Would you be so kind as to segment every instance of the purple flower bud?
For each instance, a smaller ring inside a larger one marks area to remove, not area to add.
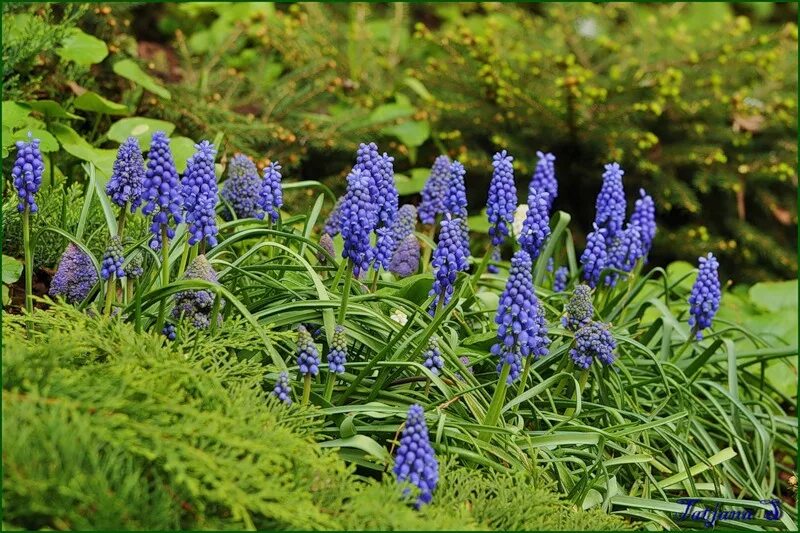
[[[148,156],[147,168],[143,185],[142,199],[147,202],[142,210],[143,214],[152,216],[150,247],[155,250],[160,250],[162,245],[162,229],[166,227],[167,239],[172,239],[175,233],[172,224],[176,225],[182,222],[183,199],[180,188],[180,184],[172,153],[169,146],[169,139],[164,132],[154,132]]]
[[[451,160],[445,155],[440,155],[436,159],[431,170],[431,174],[425,184],[421,194],[422,199],[418,210],[420,221],[424,224],[434,224],[437,215],[443,215],[446,211],[444,200],[446,194],[449,186]]]
[[[113,236],[110,241],[109,245],[104,254],[100,274],[102,279],[107,280],[114,276],[121,278],[125,276],[125,271],[123,268],[124,258],[123,247],[121,241],[118,236]]]
[[[569,272],[568,268],[565,266],[560,266],[556,271],[554,275],[554,279],[553,288],[554,292],[561,292],[565,290],[567,285]]]
[[[608,325],[597,322],[590,322],[575,332],[575,345],[570,351],[570,356],[578,368],[588,369],[595,359],[606,365],[610,365],[614,363],[616,356],[614,352],[617,346],[615,339],[609,330]]]
[[[393,239],[396,247],[400,245],[398,244],[409,235],[414,233],[416,225],[417,215],[417,211],[416,207],[410,204],[405,204],[399,208],[398,213],[392,228]]]
[[[379,154],[377,145],[373,143],[361,143],[357,152],[357,162],[354,168],[360,170],[369,177],[369,189],[372,200],[376,207],[376,224],[391,226],[397,214],[399,199],[394,179],[393,158],[385,154]]]
[[[368,270],[372,254],[370,243],[370,234],[376,223],[376,206],[370,195],[370,177],[355,167],[349,175],[347,191],[341,207],[340,229],[344,243],[342,256],[350,260],[353,265],[353,271],[356,276]]]
[[[558,184],[556,179],[554,166],[555,156],[550,153],[544,153],[538,150],[536,153],[538,160],[532,179],[529,186],[529,197],[533,195],[534,190],[548,193],[547,202],[547,211],[550,212],[553,203],[558,194]]]
[[[168,323],[163,326],[161,333],[169,340],[173,341],[177,338],[175,325]]]
[[[539,255],[546,241],[550,235],[548,204],[548,193],[537,190],[533,190],[528,201],[528,209],[519,238],[520,247],[528,253],[532,259],[536,259]]]
[[[211,316],[215,295],[211,291],[199,289],[192,289],[176,293],[174,297],[174,306],[172,312],[172,317],[177,320],[187,317],[196,329],[203,329],[208,328],[211,322]],[[205,256],[201,254],[194,259],[185,272],[183,279],[188,280],[204,280],[214,284],[218,283],[217,275],[214,269]],[[218,324],[222,322],[222,316],[220,312],[216,317]],[[220,310],[225,304],[225,300],[220,300]]]
[[[264,175],[262,185],[259,205],[274,223],[279,217],[279,208],[283,205],[282,188],[281,181],[282,177],[280,171],[282,168],[278,162],[272,162],[264,171]]]
[[[467,214],[467,203],[465,183],[464,179],[466,171],[463,165],[459,161],[454,161],[451,165],[449,178],[447,182],[447,188],[444,199],[444,205],[446,212],[450,214],[454,217],[462,218],[466,218]]]
[[[137,248],[133,253],[126,266],[124,267],[125,277],[129,279],[135,279],[141,277],[144,271],[143,268],[143,257],[141,252]]]
[[[644,189],[640,189],[640,198],[636,200],[633,214],[631,215],[630,224],[637,225],[639,228],[641,239],[642,257],[646,257],[649,252],[656,233],[655,208],[654,202],[651,196],[647,195]]]
[[[54,297],[61,296],[70,304],[81,302],[88,296],[91,290],[98,280],[98,274],[90,257],[80,248],[73,243],[69,243],[61,257],[57,270],[51,282],[49,294]]]
[[[16,141],[17,155],[11,171],[14,186],[17,190],[18,200],[18,211],[23,213],[27,207],[31,213],[36,213],[38,209],[35,199],[41,185],[44,168],[43,159],[39,148],[40,140],[33,137],[32,133],[28,132],[28,142]]]
[[[421,406],[414,404],[409,408],[407,417],[396,456],[395,465],[393,471],[399,483],[409,482],[419,489],[419,495],[414,507],[418,509],[423,505],[431,502],[433,492],[437,486],[439,477],[437,460],[429,439],[428,429],[425,420],[424,412]]]
[[[216,207],[218,198],[218,191],[214,163],[216,152],[214,145],[207,141],[203,141],[195,146],[196,152],[188,160],[185,174],[181,184],[181,188],[186,215],[189,237],[188,241],[189,245],[193,245],[205,239],[208,245],[212,247],[217,245]]]
[[[467,270],[468,266],[467,258],[464,254],[462,221],[458,218],[448,218],[441,221],[437,247],[433,253],[432,264],[434,271],[434,283],[429,295],[435,297],[430,309],[430,314],[434,313],[440,298],[444,298],[443,305],[447,305],[452,297],[458,272]]]
[[[487,214],[490,226],[489,233],[494,246],[500,246],[509,234],[510,226],[513,222],[515,211],[517,207],[517,195],[514,180],[512,157],[508,155],[506,149],[493,155],[493,165],[494,169],[487,204]]]
[[[319,244],[321,248],[331,256],[331,258],[335,257],[335,250],[333,240],[331,236],[327,233],[323,233],[319,240]],[[323,253],[319,252],[317,258],[320,262],[324,262],[328,260],[328,259]]]
[[[626,202],[623,187],[622,177],[624,173],[617,162],[605,165],[606,170],[603,175],[603,184],[596,200],[596,210],[595,223],[599,228],[607,230],[606,239],[613,239],[621,229],[625,220],[626,208]]]
[[[370,251],[374,262],[373,267],[376,271],[381,268],[388,270],[393,252],[396,246],[394,241],[393,234],[390,227],[384,226],[375,231],[377,236],[376,239],[376,247]]]
[[[608,248],[608,266],[627,272],[632,271],[638,258],[642,257],[641,239],[640,235],[639,226],[635,224],[628,224],[624,230],[619,232],[611,244]],[[605,281],[606,285],[614,287],[620,274],[613,272],[605,277]]]
[[[129,136],[120,146],[113,166],[112,175],[106,186],[106,193],[115,204],[123,208],[129,204],[132,213],[136,210],[141,203],[142,188],[145,177],[145,168],[144,159],[137,138]]]
[[[341,207],[345,196],[341,196],[336,202],[326,221],[323,232],[331,236],[334,236],[340,233],[341,213]]]
[[[708,253],[706,257],[699,257],[699,269],[697,278],[694,284],[689,298],[690,312],[689,324],[696,332],[696,338],[700,341],[703,337],[702,330],[711,327],[714,316],[719,308],[721,297],[721,287],[718,275],[719,263],[712,253]]]
[[[272,395],[278,398],[282,402],[287,405],[292,405],[291,392],[289,384],[288,374],[286,371],[282,371],[279,375],[279,377],[272,392]]]
[[[441,351],[439,347],[439,341],[438,337],[434,335],[429,339],[428,344],[423,354],[424,360],[423,365],[431,371],[435,375],[439,375],[444,366],[444,361],[441,355]]]
[[[347,339],[345,329],[342,325],[335,325],[334,332],[330,348],[327,357],[328,366],[331,373],[340,374],[345,372],[346,359],[348,351],[347,346]]]
[[[605,233],[606,229],[599,229],[596,223],[594,225],[594,231],[587,236],[587,245],[581,257],[581,263],[583,267],[583,279],[587,281],[593,289],[599,281],[601,272],[607,266],[608,260],[607,245]]]
[[[406,236],[399,244],[394,251],[389,267],[389,271],[399,277],[407,277],[417,272],[419,267],[420,255],[420,246],[417,237],[413,233]]]
[[[572,296],[566,306],[564,315],[562,318],[562,325],[572,331],[576,331],[587,324],[591,321],[594,313],[594,309],[592,299],[591,288],[584,284],[579,284],[574,288]]]
[[[229,163],[227,171],[227,178],[222,185],[221,196],[231,206],[237,218],[252,218],[263,219],[264,214],[260,207],[262,182],[255,164],[246,156],[242,154],[236,154]]]
[[[297,327],[298,336],[297,339],[297,361],[301,375],[305,375],[316,376],[319,372],[320,361],[318,351],[312,337],[305,327],[301,325]]]

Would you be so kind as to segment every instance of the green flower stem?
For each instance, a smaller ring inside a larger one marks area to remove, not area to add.
[[[671,363],[675,363],[680,360],[681,357],[689,346],[692,345],[697,333],[697,326],[693,326],[690,331],[685,342],[681,346],[678,351],[674,354],[670,361]]]
[[[188,240],[184,243],[184,246],[179,265],[178,273],[177,274],[177,278],[180,279],[185,271],[186,266],[190,251],[193,246],[189,245]]]
[[[483,425],[492,427],[496,426],[497,421],[499,417],[501,409],[504,403],[507,389],[507,379],[510,372],[510,365],[504,364],[501,371],[498,383],[484,421]],[[479,439],[488,442],[491,438],[492,433],[485,431],[479,434]]]
[[[578,385],[577,394],[581,394],[588,380],[589,370],[590,369],[586,369],[581,372],[578,381]],[[570,407],[565,412],[565,417],[571,417],[574,412],[574,408]]]
[[[24,250],[24,264],[25,286],[25,307],[28,314],[32,314],[33,306],[32,283],[33,255],[33,251],[30,240],[30,208],[26,207],[22,215],[23,246]]]
[[[374,270],[374,271],[371,290],[373,293],[377,290],[377,286],[379,277],[379,272],[380,268],[378,265]]]
[[[348,261],[348,266],[346,271],[339,312],[338,320],[337,324],[343,325],[346,314],[346,310],[353,276],[353,265]]]
[[[137,333],[140,333],[142,329],[141,321],[142,317],[142,289],[140,285],[135,292],[135,300],[134,323],[134,328]]]
[[[330,403],[335,382],[336,376],[334,372],[329,372],[324,393],[324,399]]]
[[[112,274],[109,279],[107,283],[107,288],[104,307],[103,310],[103,315],[107,317],[110,313],[116,292],[116,275]]]
[[[169,242],[166,224],[162,225],[162,287],[166,287],[169,283]],[[159,313],[155,331],[159,332],[163,329],[166,311],[166,300],[164,297],[159,304]]]
[[[122,207],[117,222],[117,235],[121,240],[123,235],[125,224],[126,219],[126,215],[128,208],[129,204],[127,202],[126,205]]]
[[[303,394],[301,402],[301,405],[307,405],[309,402],[311,390],[311,374],[304,374],[304,385]]]
[[[525,391],[527,387],[527,380],[530,372],[531,364],[533,357],[534,356],[530,355],[525,358],[525,363],[523,371],[520,382],[518,387],[517,396],[521,395]],[[514,412],[516,412],[520,404],[517,404],[514,408]]]
[[[132,301],[133,297],[133,279],[127,278],[126,280],[125,303],[126,305],[130,303]]]
[[[425,250],[423,251],[422,266],[422,271],[424,272],[429,264],[433,249],[429,246],[425,246]],[[437,215],[434,224],[431,225],[426,232],[426,234],[433,242],[436,231],[436,228],[440,225],[441,215]]]

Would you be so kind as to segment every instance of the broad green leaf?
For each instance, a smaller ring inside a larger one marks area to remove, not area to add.
[[[16,282],[20,277],[24,268],[23,262],[15,258],[2,254],[2,282],[5,284],[10,284]]]
[[[31,109],[43,114],[50,118],[62,118],[83,120],[83,118],[72,113],[67,112],[58,102],[51,100],[39,100],[27,102]]]
[[[141,86],[145,89],[167,100],[171,99],[170,92],[152,77],[141,69],[137,63],[130,59],[125,59],[114,64],[113,71],[117,74]]]
[[[5,306],[9,304],[11,300],[10,297],[10,292],[8,286],[4,284],[3,286],[2,284],[2,305]]]
[[[92,161],[96,154],[96,149],[74,130],[68,126],[58,123],[51,124],[51,130],[61,144],[65,151],[80,159],[87,161]]]
[[[383,104],[374,109],[369,117],[369,123],[373,124],[393,121],[402,118],[406,118],[411,116],[415,112],[415,108],[409,103],[398,98],[396,103]]]
[[[419,193],[423,188],[430,174],[430,169],[422,168],[415,168],[410,171],[410,177],[404,174],[395,174],[395,181],[398,192],[400,196]]]
[[[371,438],[364,435],[355,435],[350,437],[321,442],[320,446],[324,448],[353,448],[361,450],[385,463],[391,462],[391,457],[386,449]]]
[[[131,112],[125,105],[117,103],[107,99],[100,95],[92,91],[87,91],[76,99],[73,104],[76,109],[111,115],[126,115]]]
[[[107,137],[112,140],[122,143],[130,136],[137,137],[143,150],[146,150],[152,140],[152,135],[157,131],[162,131],[169,135],[175,128],[174,124],[164,121],[155,119],[140,117],[132,117],[119,120],[112,125],[107,133]]]
[[[469,216],[467,220],[468,226],[470,231],[480,233],[488,233],[489,227],[490,227],[485,208],[479,215],[475,215]]]
[[[749,291],[749,295],[753,303],[762,308],[772,311],[777,311],[783,309],[797,308],[798,304],[798,280],[794,280],[778,282],[771,281],[758,283],[752,286]]]
[[[388,127],[383,129],[382,133],[386,135],[390,135],[395,137],[408,147],[417,147],[422,145],[430,136],[430,124],[426,121],[408,121],[403,123]]]
[[[105,42],[76,28],[72,28],[69,33],[62,42],[62,47],[56,49],[56,54],[63,59],[67,61],[71,61],[82,66],[87,66],[101,62],[108,54],[108,49]]]
[[[170,139],[170,145],[174,158],[177,170],[180,174],[185,171],[187,164],[187,160],[195,153],[195,141],[194,141],[186,137],[177,136]]]
[[[676,261],[669,264],[666,269],[669,279],[673,282],[681,278],[694,270],[696,267],[685,261]],[[687,292],[691,290],[693,284],[696,278],[696,272],[684,279],[677,285],[676,289],[681,289]]]
[[[423,84],[422,82],[415,78],[407,77],[404,81],[405,85],[406,85],[410,88],[425,101],[429,101],[433,100],[433,96],[431,94]]]
[[[23,103],[19,103],[11,101],[2,101],[2,125],[11,129],[22,128],[27,122],[27,117],[31,114],[31,109],[29,105]]]
[[[28,141],[28,132],[30,132],[33,137],[40,140],[40,150],[45,153],[50,152],[54,152],[59,150],[59,144],[55,137],[49,132],[43,129],[20,129],[11,136],[11,142],[12,144],[17,141]]]

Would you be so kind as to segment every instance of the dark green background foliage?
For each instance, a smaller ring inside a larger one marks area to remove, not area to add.
[[[561,192],[555,206],[572,214],[578,243],[590,226],[603,163],[618,159],[625,170],[629,201],[643,185],[657,202],[659,230],[652,257],[657,264],[677,259],[692,261],[709,250],[719,256],[724,275],[736,281],[796,277],[797,37],[796,4],[446,4],[214,4],[4,7],[4,26],[30,30],[5,33],[5,101],[58,100],[68,111],[83,89],[93,90],[125,108],[95,116],[76,108],[79,121],[33,110],[34,126],[51,131],[58,149],[56,179],[77,175],[74,158],[86,159],[85,149],[61,127],[48,129],[53,122],[65,123],[82,135],[101,156],[109,159],[106,131],[123,116],[161,117],[176,126],[176,130],[196,140],[224,132],[225,152],[245,151],[262,164],[279,158],[290,178],[324,179],[337,191],[358,143],[372,138],[396,157],[402,193],[417,193],[435,156],[443,151],[466,162],[472,213],[479,213],[485,201],[492,152],[506,147],[515,156],[518,184],[524,192],[539,150],[554,151]],[[107,56],[78,61],[60,53],[58,47],[75,19],[84,31],[108,43]],[[3,146],[31,122],[8,124],[4,116]],[[115,66],[129,57],[144,69],[142,73],[122,75]],[[300,207],[303,196],[289,198]]]
[[[114,320],[92,318],[70,307],[58,307],[36,314],[37,331],[28,338],[22,320],[5,316],[3,332],[3,414],[4,526],[28,528],[85,529],[362,529],[447,530],[462,529],[613,530],[628,529],[626,523],[601,511],[582,512],[557,497],[533,468],[528,473],[486,474],[459,466],[443,457],[443,474],[435,502],[418,513],[408,506],[391,477],[382,483],[355,473],[335,452],[316,445],[323,418],[314,410],[285,409],[264,393],[263,367],[257,360],[233,360],[228,351],[257,342],[257,336],[243,324],[229,323],[222,334],[164,348],[160,338],[134,333],[133,328]]]

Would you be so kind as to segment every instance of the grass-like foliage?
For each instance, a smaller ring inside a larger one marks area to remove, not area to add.
[[[541,478],[526,474],[479,474],[449,462],[436,502],[419,513],[406,505],[396,484],[358,476],[336,453],[315,444],[322,419],[317,409],[284,408],[262,390],[263,367],[255,360],[238,361],[228,353],[231,345],[248,341],[248,328],[235,323],[214,338],[203,335],[184,345],[163,346],[162,339],[135,333],[129,325],[105,318],[93,318],[67,306],[36,313],[36,331],[27,335],[23,319],[7,318],[4,323],[3,394],[4,442],[4,522],[13,527],[71,529],[241,529],[534,529],[569,530],[587,527],[613,530],[625,527],[621,521],[598,512],[577,512],[545,487]]]

